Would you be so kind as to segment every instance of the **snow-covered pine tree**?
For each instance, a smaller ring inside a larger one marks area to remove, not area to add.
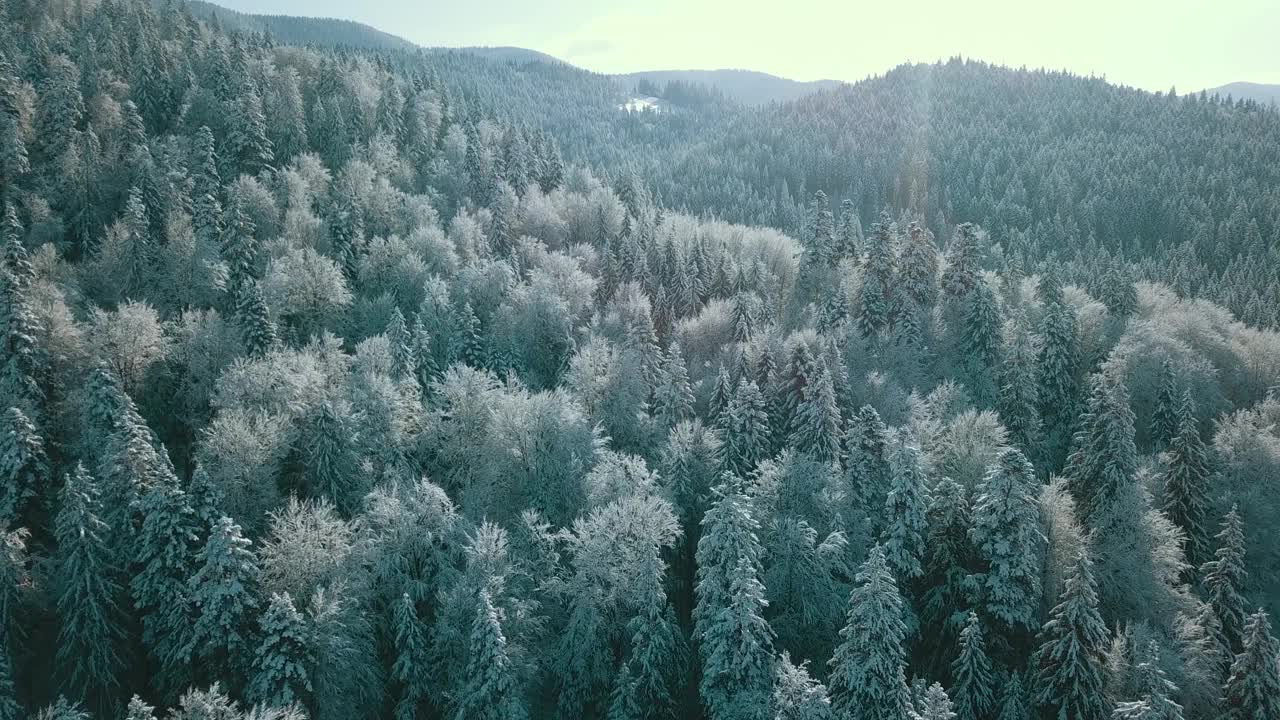
[[[660,383],[655,390],[653,402],[655,416],[661,428],[670,429],[693,414],[694,396],[690,385],[687,368],[679,344],[673,342],[664,354],[659,374]]]
[[[1009,432],[1010,440],[1030,458],[1038,457],[1041,437],[1041,420],[1039,411],[1038,360],[1034,339],[1024,317],[1019,316],[1014,323],[1014,333],[1000,370],[997,406],[1002,421]]]
[[[1041,532],[1039,487],[1030,464],[1019,450],[1005,447],[983,477],[973,509],[973,524],[969,536],[977,553],[981,570],[974,578],[980,593],[978,603],[984,614],[999,624],[1004,642],[1014,641],[1019,635],[1033,631],[1041,596],[1041,568],[1045,542]]]
[[[953,720],[957,719],[957,713],[953,711],[953,705],[946,692],[939,682],[933,682],[925,692],[921,702],[917,705],[914,716],[920,720]]]
[[[50,468],[48,458],[44,449],[44,443],[35,426],[18,407],[10,407],[0,422],[0,527],[19,527],[31,500],[48,487]]]
[[[772,697],[775,720],[832,720],[833,716],[831,704],[826,687],[821,683],[811,677],[807,668],[807,662],[803,662],[798,665],[792,663],[789,654],[784,651],[777,663]]]
[[[956,714],[959,720],[985,720],[995,708],[994,676],[991,662],[985,651],[981,621],[976,612],[971,611],[960,635],[959,653],[951,667],[952,685]]]
[[[1002,319],[995,295],[985,281],[979,279],[966,297],[965,312],[960,330],[960,349],[973,393],[983,403],[994,403],[997,395],[997,372],[1001,364],[1003,352]]]
[[[767,698],[772,682],[772,634],[763,618],[765,604],[764,589],[760,582],[763,552],[757,533],[760,524],[753,516],[750,500],[736,491],[737,479],[726,472],[717,491],[718,497],[704,517],[696,554],[697,568],[697,603],[693,613],[694,627],[703,664],[700,692],[709,714],[717,720],[756,716],[767,708]],[[746,643],[738,649],[733,643]]]
[[[123,664],[119,646],[124,637],[124,618],[118,605],[120,589],[114,579],[113,552],[106,544],[108,528],[100,518],[102,510],[96,481],[80,463],[71,475],[66,476],[60,498],[61,506],[55,519],[54,532],[57,543],[56,576],[56,607],[61,621],[56,654],[60,670],[65,673],[63,688],[81,698],[91,698],[95,704],[108,702],[117,688]]]
[[[1177,431],[1169,440],[1164,459],[1165,468],[1163,488],[1162,508],[1167,517],[1186,534],[1185,557],[1191,569],[1197,568],[1209,559],[1209,531],[1207,514],[1209,509],[1208,486],[1210,472],[1207,451],[1194,416],[1189,389],[1184,392]]]
[[[288,592],[281,594],[273,593],[266,609],[258,621],[260,639],[255,650],[245,695],[248,701],[260,706],[282,708],[306,703],[311,696],[312,688],[308,670],[315,662],[306,621],[296,609]]]
[[[877,510],[884,507],[890,487],[892,474],[888,454],[888,431],[875,408],[865,404],[850,420],[845,439],[845,485],[858,509],[872,516],[873,528],[877,529],[883,525],[883,520],[877,518]]]
[[[974,562],[974,551],[969,538],[971,510],[965,489],[949,477],[943,477],[931,491],[928,518],[929,533],[926,545],[925,588],[921,613],[924,626],[920,639],[934,648],[935,666],[940,667],[952,656],[958,634],[967,619],[963,609],[971,605],[969,578]]]
[[[966,296],[980,280],[979,275],[979,262],[981,229],[971,223],[964,223],[957,226],[946,254],[946,265],[941,277],[941,289],[949,298],[960,299]]]
[[[278,329],[270,314],[257,281],[247,281],[241,288],[236,309],[236,318],[240,325],[246,349],[251,356],[262,357],[279,346],[279,336]]]
[[[502,626],[503,619],[500,610],[495,607],[488,589],[480,591],[469,643],[465,684],[456,698],[453,716],[456,720],[523,720],[528,714],[517,679]]]
[[[745,378],[740,382],[721,416],[720,426],[722,430],[721,461],[724,468],[736,475],[744,477],[754,470],[757,463],[766,457],[769,444],[769,419],[765,401],[754,381]]]
[[[134,562],[138,570],[129,583],[134,606],[142,618],[144,644],[149,648],[159,669],[155,685],[174,693],[188,686],[192,678],[184,651],[193,618],[188,579],[196,572],[196,558],[199,547],[199,521],[187,495],[181,489],[166,483],[152,488],[142,497],[140,509],[143,519],[135,550]]]
[[[1242,647],[1246,602],[1241,593],[1247,573],[1244,562],[1245,546],[1243,523],[1237,508],[1233,507],[1224,518],[1221,530],[1217,536],[1219,546],[1215,553],[1215,559],[1205,562],[1201,568],[1201,574],[1208,602],[1217,620],[1221,643],[1233,654],[1238,653]]]
[[[803,389],[803,399],[796,410],[789,442],[793,448],[818,460],[828,462],[838,459],[840,451],[841,429],[841,418],[831,377],[825,366],[820,364],[817,374]]]
[[[905,297],[913,302],[917,307],[928,310],[936,303],[938,292],[938,279],[939,255],[932,233],[915,222],[911,222],[908,227],[906,238],[898,260],[899,277]]]
[[[195,616],[183,654],[195,662],[200,678],[236,678],[248,665],[251,651],[253,615],[258,605],[254,592],[259,570],[251,548],[251,541],[243,537],[240,527],[227,517],[222,515],[210,529],[206,543],[197,556],[198,571],[189,579],[188,585]]]
[[[1151,419],[1151,441],[1156,448],[1166,448],[1179,431],[1181,422],[1182,394],[1179,390],[1177,380],[1171,361],[1167,358],[1162,361],[1160,373],[1157,382],[1157,393]]]
[[[996,720],[1029,720],[1029,713],[1026,705],[1026,701],[1020,672],[1010,672],[1004,684],[999,703],[999,713]]]
[[[1092,561],[1085,550],[1081,550],[1064,587],[1060,601],[1041,630],[1039,648],[1032,661],[1036,676],[1034,694],[1035,702],[1048,716],[1061,720],[1105,720],[1110,713],[1105,692],[1104,673],[1108,643],[1106,627],[1098,611],[1098,599]]]
[[[885,524],[880,534],[880,543],[889,566],[900,584],[904,585],[923,575],[928,527],[928,508],[929,504],[928,481],[923,464],[923,458],[914,438],[903,431],[893,442],[890,458],[891,476],[883,515]]]
[[[831,672],[828,680],[835,717],[841,720],[905,720],[911,716],[910,695],[905,676],[906,657],[903,644],[907,629],[903,619],[903,601],[888,565],[883,548],[878,545],[873,547],[856,577],[857,587],[851,592],[846,624],[840,633],[842,640],[830,662]]]
[[[1269,617],[1265,611],[1260,610],[1248,617],[1243,629],[1242,651],[1235,657],[1224,691],[1224,703],[1228,720],[1269,720],[1280,716],[1280,642],[1272,635]]]
[[[415,720],[418,716],[420,705],[430,694],[430,658],[426,632],[419,619],[414,603],[406,592],[395,604],[393,611],[393,639],[396,655],[391,672],[393,678],[402,688],[395,707],[395,720]]]

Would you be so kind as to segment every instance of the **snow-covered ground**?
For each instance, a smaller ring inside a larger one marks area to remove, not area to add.
[[[667,104],[660,98],[649,96],[641,97],[637,96],[630,99],[620,106],[619,109],[629,112],[636,112],[649,111],[659,113],[667,111]]]

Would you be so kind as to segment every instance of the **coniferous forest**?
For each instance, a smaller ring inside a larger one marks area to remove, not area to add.
[[[786,102],[747,107],[706,86],[675,81],[659,89],[673,110],[623,113],[621,81],[561,63],[414,47],[352,24],[252,22],[180,0],[0,0],[0,720],[578,719],[627,720],[1278,720],[1280,712],[1280,364],[1280,112],[1249,101],[1135,90],[1092,78],[961,61],[909,66]]]

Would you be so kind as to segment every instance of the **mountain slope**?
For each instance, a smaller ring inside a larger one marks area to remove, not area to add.
[[[816,91],[841,86],[842,82],[831,80],[822,80],[807,82],[797,81],[761,72],[738,69],[646,71],[619,75],[625,81],[637,81],[644,80],[657,84],[664,84],[673,81],[702,84],[722,92],[726,97],[748,105],[761,105],[773,102],[787,102]]]
[[[1209,95],[1218,95],[1224,98],[1229,96],[1237,100],[1243,99],[1252,100],[1264,104],[1275,104],[1280,105],[1280,84],[1269,84],[1245,82],[1235,82],[1206,90]]]
[[[568,64],[553,56],[532,49],[510,46],[471,46],[458,48],[457,50],[495,61],[518,63],[541,62],[551,64]]]
[[[279,43],[289,45],[306,45],[345,46],[363,49],[382,50],[414,50],[417,45],[403,38],[364,24],[348,20],[277,15],[261,15],[238,12],[203,0],[188,0],[188,5],[196,16],[204,19],[215,18],[227,29],[245,32],[265,32],[273,36]]]

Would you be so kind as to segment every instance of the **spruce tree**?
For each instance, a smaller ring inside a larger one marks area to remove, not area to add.
[[[941,289],[948,297],[958,299],[965,297],[981,281],[979,275],[979,262],[981,229],[969,222],[957,226],[946,255],[946,266],[941,277]]]
[[[1224,690],[1224,702],[1228,720],[1269,720],[1280,717],[1280,642],[1272,635],[1269,617],[1265,611],[1260,610],[1248,617],[1243,629],[1244,638],[1241,652],[1235,656]]]
[[[931,309],[936,302],[938,291],[938,279],[939,257],[932,233],[913,221],[908,227],[906,239],[899,258],[899,278],[906,298],[922,309]]]
[[[720,364],[709,400],[708,411],[708,419],[717,426],[723,426],[723,415],[728,406],[733,394],[733,387],[729,372],[723,364]]]
[[[419,619],[414,603],[406,592],[395,605],[393,615],[394,644],[396,655],[392,670],[392,676],[402,689],[395,707],[395,720],[416,720],[422,703],[430,696],[430,660],[426,632]]]
[[[1183,398],[1178,429],[1169,442],[1165,457],[1165,466],[1162,508],[1166,516],[1186,534],[1185,555],[1188,566],[1196,568],[1209,559],[1209,532],[1207,515],[1209,506],[1208,487],[1210,471],[1207,451],[1194,416],[1190,392],[1186,389]]]
[[[989,717],[995,707],[993,668],[985,650],[981,622],[976,612],[970,612],[965,626],[960,635],[960,651],[951,667],[954,701],[958,720],[983,720]]]
[[[308,671],[315,661],[306,621],[295,608],[288,592],[281,594],[273,593],[266,610],[259,619],[259,643],[254,652],[249,682],[245,692],[246,699],[256,705],[283,708],[306,702],[313,690]]]
[[[96,481],[80,464],[73,474],[66,476],[54,529],[57,542],[56,605],[61,623],[58,634],[57,659],[60,667],[66,674],[64,687],[82,699],[91,698],[95,704],[108,703],[119,685],[119,674],[124,667],[118,644],[124,639],[123,618],[119,605],[120,588],[114,579],[113,550],[105,544],[109,530],[100,518],[102,511]]]
[[[1178,390],[1177,379],[1170,360],[1167,358],[1162,361],[1157,387],[1157,392],[1151,420],[1151,439],[1156,448],[1166,448],[1180,430],[1182,405],[1182,394]]]
[[[803,390],[804,397],[797,409],[789,442],[795,449],[821,461],[837,460],[840,452],[841,428],[841,418],[831,376],[824,365],[819,368],[816,376]]]
[[[895,272],[890,224],[889,218],[882,214],[880,223],[874,226],[871,234],[867,241],[867,260],[863,272],[863,280],[858,301],[858,328],[863,338],[874,338],[889,329],[892,318],[893,302],[892,294]]]
[[[1000,372],[997,405],[1002,422],[1008,430],[1011,441],[1029,457],[1038,457],[1041,432],[1041,420],[1039,412],[1038,362],[1035,344],[1024,319],[1020,318],[1015,324],[1014,335],[1007,352]]]
[[[654,393],[654,413],[660,427],[669,429],[692,415],[694,398],[682,352],[678,343],[673,343],[664,355],[659,374],[660,382]]]
[[[8,642],[0,644],[0,720],[18,720],[26,716],[22,707],[18,702],[14,680],[11,655]],[[7,639],[7,629],[4,634]]]
[[[903,644],[907,629],[903,619],[903,601],[888,565],[883,547],[873,547],[856,577],[857,585],[850,595],[846,625],[840,632],[841,642],[830,661],[831,673],[828,681],[836,717],[842,720],[904,720],[910,717],[910,695],[905,676],[906,657]]]
[[[1078,430],[1073,441],[1074,449],[1067,462],[1066,472],[1070,488],[1081,510],[1082,518],[1087,526],[1105,536],[1111,529],[1109,525],[1124,520],[1116,515],[1129,509],[1120,507],[1121,499],[1133,490],[1136,482],[1137,453],[1134,441],[1134,413],[1130,406],[1128,389],[1118,371],[1108,369],[1096,373],[1092,379],[1092,393],[1085,413],[1081,416]]]
[[[954,720],[959,716],[953,710],[953,705],[944,688],[938,683],[934,681],[925,692],[922,700],[918,705],[914,716],[921,720]]]
[[[210,529],[207,541],[197,557],[198,570],[189,580],[188,586],[195,615],[183,653],[192,659],[203,678],[229,678],[238,676],[238,672],[247,666],[252,644],[252,617],[259,603],[254,595],[259,569],[250,548],[251,542],[242,536],[240,527],[227,517],[221,516]]]
[[[697,573],[697,603],[693,612],[694,629],[702,661],[701,696],[710,716],[718,720],[730,720],[736,717],[755,717],[765,709],[772,680],[772,633],[762,616],[766,603],[761,582],[763,551],[757,533],[760,524],[753,516],[750,500],[736,491],[737,479],[727,473],[717,491],[718,498],[704,516],[696,553]]]
[[[743,379],[738,384],[734,394],[721,415],[722,443],[720,450],[722,466],[733,474],[744,477],[754,470],[757,463],[766,457],[769,445],[769,420],[765,401],[754,381]]]
[[[466,680],[455,701],[454,720],[523,720],[528,714],[521,695],[506,638],[503,633],[501,612],[494,604],[488,589],[481,590],[468,644]]]
[[[133,606],[142,615],[143,640],[160,668],[157,685],[175,692],[187,686],[191,679],[183,650],[193,620],[188,579],[195,573],[199,539],[198,519],[188,497],[181,489],[167,483],[156,486],[145,494],[141,499],[142,526],[137,540],[134,561],[137,571],[129,583]]]
[[[891,477],[883,514],[885,524],[879,538],[884,555],[897,580],[903,585],[923,575],[928,525],[928,483],[920,451],[912,437],[904,434],[895,440],[890,459]]]
[[[242,288],[237,300],[236,317],[239,322],[247,351],[252,357],[262,357],[278,347],[279,343],[278,329],[271,317],[258,283],[250,280]]]
[[[971,510],[965,488],[949,477],[944,477],[935,486],[930,494],[928,521],[929,531],[926,545],[925,582],[922,615],[926,629],[921,638],[933,641],[934,656],[940,664],[950,657],[959,629],[967,620],[963,609],[971,605],[970,575],[974,561],[974,551],[970,540]]]
[[[1048,442],[1045,454],[1050,472],[1058,470],[1064,460],[1070,440],[1071,426],[1075,422],[1078,390],[1075,375],[1078,364],[1078,357],[1074,310],[1063,301],[1051,303],[1047,302],[1039,327],[1038,394],[1040,412]]]
[[[457,348],[454,352],[454,356],[471,367],[480,369],[485,367],[485,357],[484,346],[480,323],[469,302],[466,302],[457,317],[456,340]]]
[[[0,429],[0,527],[18,527],[32,499],[45,490],[48,484],[50,469],[43,441],[34,425],[18,407],[11,407],[4,415]]]
[[[831,704],[826,687],[810,676],[807,667],[807,661],[797,665],[792,663],[789,654],[784,651],[778,661],[773,690],[773,703],[775,720],[832,720],[833,716]]]
[[[985,614],[1013,633],[1027,632],[1033,629],[1041,597],[1041,567],[1044,545],[1041,528],[1038,486],[1030,464],[1019,450],[1005,447],[984,476],[973,511],[973,525],[969,535],[977,554],[981,570],[974,578],[979,594],[979,605]]]
[[[1021,673],[1012,671],[1008,676],[1004,685],[999,705],[999,713],[996,720],[1029,720],[1029,714],[1026,704],[1026,700],[1022,686]]]
[[[960,347],[975,396],[984,403],[996,400],[996,374],[1002,359],[1002,322],[995,295],[984,281],[979,279],[973,289],[968,293],[960,340]]]
[[[845,486],[862,510],[874,515],[876,510],[885,506],[892,475],[888,455],[888,431],[876,410],[869,405],[864,405],[850,421],[845,440]],[[878,519],[873,526],[878,527],[884,523]]]
[[[1222,529],[1217,536],[1219,546],[1215,553],[1215,559],[1204,563],[1201,570],[1208,603],[1217,619],[1218,630],[1223,647],[1228,648],[1231,653],[1238,653],[1242,646],[1246,602],[1240,593],[1248,573],[1244,562],[1245,541],[1242,521],[1237,508],[1233,507],[1223,520]]]
[[[307,425],[302,456],[306,490],[311,497],[330,499],[344,515],[353,515],[362,497],[361,471],[355,448],[354,430],[347,414],[341,413],[330,400],[321,403]]]
[[[1103,720],[1110,714],[1105,693],[1104,673],[1108,641],[1106,627],[1098,611],[1098,600],[1091,560],[1086,551],[1081,551],[1065,583],[1060,601],[1041,630],[1039,648],[1032,661],[1036,674],[1034,694],[1036,704],[1044,710],[1046,716],[1062,720]]]

